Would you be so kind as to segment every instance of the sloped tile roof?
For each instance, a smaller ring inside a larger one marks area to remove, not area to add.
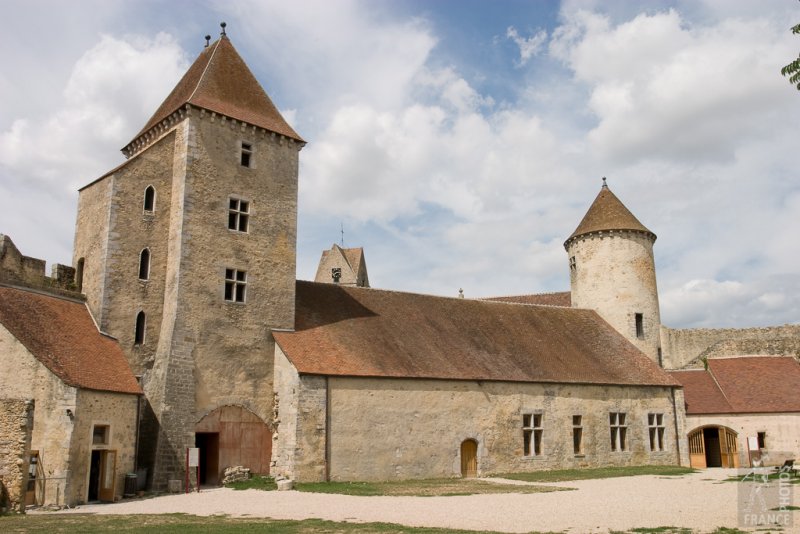
[[[669,373],[684,386],[684,394],[686,406],[686,413],[690,415],[697,414],[717,414],[734,413],[734,409],[727,400],[711,374],[705,370],[698,370],[673,371]]]
[[[686,400],[688,405],[687,414],[774,413],[800,412],[800,364],[793,357],[775,356],[751,356],[749,357],[713,358],[708,360],[709,370],[673,371],[672,375],[683,384]]]
[[[487,301],[440,297],[299,281],[296,286],[296,332],[273,332],[277,342],[299,373],[319,375],[570,383],[673,386],[680,385],[592,311],[580,309],[519,305]]]
[[[623,230],[630,230],[643,232],[651,235],[655,241],[656,235],[648,229],[632,214],[605,184],[576,229],[566,241],[565,245],[574,238],[585,234],[602,231]]]
[[[302,142],[302,138],[291,128],[282,116],[227,37],[222,37],[204,49],[176,86],[131,143],[187,103],[214,112],[278,133]]]
[[[10,287],[0,287],[0,322],[32,355],[69,386],[104,391],[138,394],[142,392],[118,343],[113,339],[99,332],[85,304],[62,298]]]
[[[523,295],[510,296],[486,298],[482,300],[505,302],[521,304],[540,305],[567,307],[571,307],[571,292],[559,292]]]
[[[362,262],[363,254],[363,250],[362,246],[357,248],[345,248],[341,249],[347,261],[351,267],[354,273],[357,275]]]

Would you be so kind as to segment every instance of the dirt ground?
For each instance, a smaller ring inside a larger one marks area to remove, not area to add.
[[[70,511],[80,513],[123,514],[183,513],[197,515],[226,514],[230,516],[267,517],[278,519],[298,519],[317,518],[337,521],[398,523],[404,525],[512,532],[553,531],[576,533],[626,531],[634,528],[687,527],[699,532],[708,532],[720,527],[739,528],[740,491],[750,491],[746,484],[723,481],[737,472],[733,470],[710,469],[681,477],[643,476],[538,484],[572,488],[577,490],[526,494],[508,493],[442,497],[417,497],[355,496],[287,491],[236,491],[224,488],[204,490],[200,493],[170,495],[150,499],[128,500],[113,504],[80,506]],[[800,511],[790,512],[797,527],[783,528],[782,532],[800,532]],[[792,506],[798,506],[800,484],[793,484]]]

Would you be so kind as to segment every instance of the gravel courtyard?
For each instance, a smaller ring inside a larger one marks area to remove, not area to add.
[[[283,519],[319,518],[336,521],[399,523],[404,525],[512,532],[555,531],[582,533],[664,526],[688,527],[700,532],[711,531],[718,527],[737,527],[737,483],[721,481],[736,474],[735,470],[712,469],[680,477],[642,476],[537,484],[573,488],[577,490],[530,494],[492,494],[444,497],[361,497],[331,494],[247,490],[237,491],[225,488],[205,490],[200,493],[170,495],[149,499],[125,501],[115,504],[79,506],[69,513],[130,514],[183,513],[204,516],[216,514]],[[800,518],[795,517],[796,527],[781,532],[800,532]],[[793,506],[798,504],[797,490],[800,486],[794,485]]]

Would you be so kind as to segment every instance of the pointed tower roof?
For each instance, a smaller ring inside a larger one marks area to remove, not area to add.
[[[574,239],[585,234],[608,231],[634,231],[646,233],[655,241],[656,235],[648,229],[634,216],[608,187],[603,177],[603,185],[600,192],[576,229],[565,243],[565,247]]]
[[[122,151],[127,154],[130,146],[141,137],[176,111],[188,104],[227,116],[285,136],[303,143],[303,139],[287,123],[227,37],[224,35],[205,48],[144,127]]]

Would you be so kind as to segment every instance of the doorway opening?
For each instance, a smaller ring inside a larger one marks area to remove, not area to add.
[[[114,502],[116,483],[116,451],[110,450],[93,450],[91,453],[90,463],[89,484],[87,499],[88,502],[96,501],[107,502]]]
[[[220,483],[219,476],[220,471],[219,466],[219,433],[196,433],[195,446],[200,449],[199,485],[217,485]]]
[[[461,464],[461,473],[463,478],[472,478],[477,476],[477,441],[468,438],[467,440],[463,441],[460,448]]]
[[[708,426],[695,429],[689,435],[690,466],[696,468],[717,467],[734,468],[739,466],[737,434],[729,428],[718,426]]]

